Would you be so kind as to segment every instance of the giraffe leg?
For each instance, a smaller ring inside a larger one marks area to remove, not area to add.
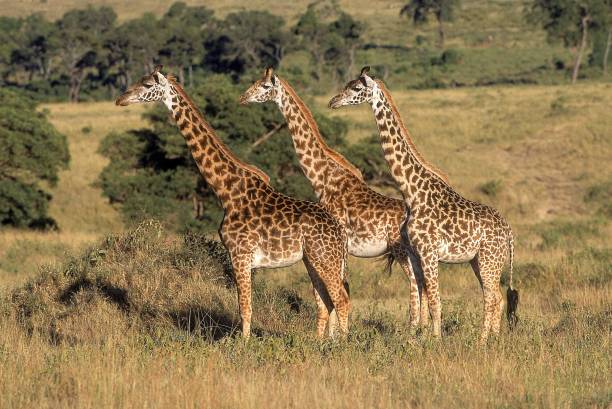
[[[328,335],[330,338],[334,338],[336,334],[336,332],[338,325],[338,319],[336,310],[335,309],[329,314],[328,325]]]
[[[321,283],[320,295],[327,294],[328,297],[321,296],[327,307],[328,314],[336,313],[337,317],[338,325],[342,333],[348,333],[348,318],[350,307],[350,303],[348,294],[345,289],[341,271],[342,265],[334,266],[327,263],[317,254],[313,255],[309,254],[305,258],[308,266],[310,265],[309,272],[313,281]],[[329,322],[331,331],[333,332],[334,322]]]
[[[322,283],[318,283],[316,286],[313,281],[313,291],[317,306],[317,337],[322,338],[329,320],[330,314],[328,310],[328,305],[332,301],[325,302],[324,297],[328,298],[327,294],[322,295],[320,294],[321,290],[324,290]],[[331,322],[330,327],[331,329]]]
[[[477,257],[471,261],[471,265],[480,282],[483,294],[483,326],[479,341],[480,344],[484,344],[486,341],[490,332],[498,333],[500,327],[503,299],[499,286],[499,280],[500,272],[493,262],[490,261],[480,253]]]
[[[239,307],[242,325],[242,337],[247,340],[250,336],[251,328],[252,304],[251,299],[251,254],[240,254],[231,257],[237,287]]]
[[[424,328],[428,326],[429,322],[429,299],[428,295],[423,271],[418,257],[413,251],[409,251],[409,259],[416,277],[416,281],[418,286],[419,297],[420,301],[420,309],[419,313],[420,315],[419,322],[421,327]]]
[[[429,308],[432,319],[433,327],[433,334],[436,338],[441,336],[441,303],[439,291],[438,268],[438,263],[437,254],[432,251],[427,252],[420,252],[419,258],[420,258],[422,270],[423,270],[426,293],[428,297]]]
[[[420,315],[419,316],[420,304],[419,289],[413,267],[408,258],[407,254],[398,247],[392,248],[393,255],[402,268],[409,280],[410,284],[410,294],[409,298],[410,312],[410,316],[409,318],[411,331],[416,331],[419,325],[419,321]]]

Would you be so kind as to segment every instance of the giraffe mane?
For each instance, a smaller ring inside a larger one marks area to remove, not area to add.
[[[270,183],[270,179],[268,175],[258,168],[252,165],[246,163],[241,160],[230,150],[227,147],[217,136],[215,141],[222,153],[226,155],[239,167],[258,176],[262,181],[269,185]],[[202,114],[195,104],[183,89],[172,74],[165,77],[174,86],[176,90],[188,104],[199,120],[201,120],[204,126],[209,133],[216,136],[216,132],[212,128],[209,123],[205,120]]]
[[[304,114],[306,120],[313,130],[317,142],[323,149],[326,154],[339,166],[350,173],[361,181],[364,181],[361,171],[355,166],[348,161],[345,157],[328,146],[322,137],[312,113],[297,94],[293,88],[284,80],[279,77],[277,77],[280,81],[282,85],[288,93],[294,100],[300,109]]]
[[[382,81],[378,79],[374,79],[383,93],[388,102],[391,109],[396,118],[405,141],[408,145],[411,151],[421,165],[438,177],[447,184],[451,185],[447,175],[438,168],[426,160],[417,149],[411,136],[404,124],[402,119],[390,93]]]

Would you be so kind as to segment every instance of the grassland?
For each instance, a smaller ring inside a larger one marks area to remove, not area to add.
[[[138,244],[127,248],[99,244],[104,235],[123,231],[118,215],[92,184],[105,162],[96,152],[99,141],[108,131],[142,126],[139,107],[119,111],[109,103],[47,105],[52,123],[69,138],[72,159],[71,168],[60,175],[51,210],[62,230],[54,234],[4,230],[0,232],[0,407],[353,407],[471,407],[611,407],[612,271],[611,224],[612,86],[608,84],[581,84],[577,86],[506,87],[394,92],[399,108],[422,153],[448,173],[453,184],[465,195],[493,205],[505,214],[517,233],[515,284],[521,290],[520,326],[481,349],[474,347],[481,321],[481,297],[477,281],[467,266],[442,266],[441,277],[444,338],[436,342],[427,332],[413,340],[406,332],[407,284],[399,270],[386,277],[374,260],[351,259],[352,333],[348,340],[319,342],[312,337],[314,321],[309,282],[302,266],[258,272],[255,277],[255,337],[248,344],[235,337],[238,319],[234,290],[221,284],[222,273],[210,268],[197,248],[187,251],[181,238],[163,233],[124,241]],[[349,136],[353,141],[377,132],[367,107],[353,107],[331,112],[351,122]],[[328,95],[310,101],[322,108]]]

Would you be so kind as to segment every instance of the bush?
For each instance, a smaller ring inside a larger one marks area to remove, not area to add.
[[[479,186],[480,191],[489,196],[493,198],[497,196],[502,187],[502,181],[500,180],[491,180]]]
[[[34,101],[7,89],[0,89],[0,159],[0,219],[0,225],[10,225],[18,227],[46,227],[56,225],[47,215],[48,203],[52,197],[38,186],[39,181],[45,181],[53,185],[57,182],[59,170],[66,168],[69,160],[68,146],[65,136],[57,132],[47,119],[44,113],[37,113]]]
[[[584,197],[584,201],[588,204],[596,206],[598,208],[597,212],[608,218],[612,217],[612,181],[609,181],[594,185],[588,189]]]
[[[200,235],[189,235],[177,240],[166,233],[159,222],[145,221],[128,234],[108,237],[100,245],[89,250],[79,257],[70,259],[58,268],[46,267],[40,275],[22,287],[13,291],[10,302],[11,308],[21,326],[28,331],[41,334],[53,343],[106,343],[129,332],[161,342],[165,339],[173,339],[186,332],[212,341],[234,334],[239,327],[239,316],[229,259],[222,244]],[[277,333],[284,332],[286,327],[307,331],[303,326],[314,327],[314,310],[304,305],[297,293],[287,289],[272,290],[261,284],[254,286],[254,334]]]

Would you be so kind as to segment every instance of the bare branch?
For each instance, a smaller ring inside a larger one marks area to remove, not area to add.
[[[266,141],[275,134],[282,129],[287,126],[285,122],[282,123],[278,124],[277,124],[268,132],[260,137],[251,145],[251,149],[255,148],[261,144]]]

